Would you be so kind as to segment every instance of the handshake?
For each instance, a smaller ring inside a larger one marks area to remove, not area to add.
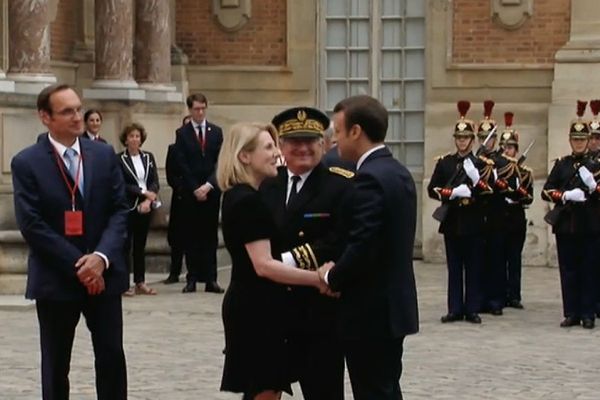
[[[333,292],[326,281],[325,276],[334,266],[334,262],[329,261],[325,263],[316,271],[318,276],[318,282],[317,287],[321,294],[331,297],[338,298],[340,297],[340,292]]]

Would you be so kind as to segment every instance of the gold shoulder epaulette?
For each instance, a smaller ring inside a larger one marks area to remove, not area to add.
[[[526,171],[531,173],[533,172],[532,168],[531,168],[527,166],[522,165],[521,168],[522,169]]]
[[[353,178],[355,174],[355,173],[351,171],[340,167],[334,167],[329,167],[329,171],[332,173],[342,176],[346,178]]]
[[[451,152],[447,152],[447,153],[440,155],[434,158],[434,162],[435,160],[436,162],[442,159],[451,154]]]

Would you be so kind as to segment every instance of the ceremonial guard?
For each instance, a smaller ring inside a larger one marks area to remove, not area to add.
[[[464,319],[473,323],[482,323],[479,314],[482,304],[481,272],[483,250],[484,216],[481,199],[493,192],[489,182],[493,182],[493,162],[485,161],[471,153],[476,128],[474,122],[465,118],[470,105],[469,101],[458,101],[458,107],[460,118],[456,123],[453,135],[457,151],[438,158],[428,189],[429,196],[443,203],[434,213],[434,218],[441,222],[439,230],[444,236],[448,269],[448,313],[441,318],[442,323],[457,321]]]
[[[277,177],[266,180],[261,186],[260,191],[273,214],[281,247],[273,247],[273,252],[281,257],[285,264],[304,269],[315,270],[325,262],[336,261],[345,245],[346,228],[345,222],[349,220],[342,215],[343,205],[352,187],[350,178],[354,176],[353,172],[337,167],[326,167],[322,162],[323,151],[322,146],[323,132],[330,124],[329,118],[319,110],[308,107],[298,107],[283,111],[271,120],[278,131],[281,151],[286,165],[279,168]],[[289,342],[292,353],[293,377],[299,381],[305,400],[318,399],[343,400],[344,395],[344,361],[341,343],[336,331],[338,300],[321,294],[316,288],[296,286],[288,288],[290,304],[289,316],[291,323]]]
[[[505,206],[504,195],[500,193],[499,188],[495,185],[494,192],[481,201],[484,212],[484,249],[482,261],[482,271],[483,299],[482,310],[495,315],[502,315],[505,298],[505,267],[503,263],[505,256],[504,251],[506,243],[506,233],[503,228],[504,223],[502,214]],[[508,161],[503,157],[501,149],[495,150],[497,139],[497,123],[492,117],[492,111],[495,104],[492,100],[485,100],[484,105],[484,117],[478,125],[477,136],[481,150],[480,159],[496,168],[502,168]]]
[[[500,193],[503,201],[499,216],[502,224],[501,231],[504,236],[503,243],[504,247],[499,250],[501,268],[497,285],[500,289],[496,296],[495,301],[501,300],[506,306],[519,309],[523,308],[521,301],[521,282],[522,254],[526,233],[526,222],[525,209],[533,202],[533,175],[532,170],[523,164],[530,149],[533,144],[533,141],[521,156],[517,158],[519,150],[519,133],[512,127],[514,115],[512,112],[505,112],[505,127],[500,137],[499,145],[502,152],[498,164],[503,165],[497,169],[496,192]]]
[[[594,118],[589,122],[590,132],[590,138],[588,144],[588,149],[589,155],[595,162],[600,164],[600,120],[597,118],[600,111],[600,100],[590,100],[590,107]],[[600,318],[600,264],[596,270],[597,276],[594,280],[597,282],[596,289],[596,307],[595,305],[596,316]],[[600,219],[600,209],[597,218]]]
[[[556,160],[542,191],[542,199],[554,203],[554,208],[545,217],[546,222],[552,225],[556,239],[562,292],[564,319],[561,323],[560,327],[568,327],[582,324],[584,328],[590,329],[594,327],[597,275],[596,271],[598,258],[597,251],[600,245],[600,219],[598,219],[598,203],[599,189],[594,176],[598,169],[598,164],[590,158],[587,149],[590,133],[590,128],[587,122],[582,119],[587,102],[578,101],[577,110],[578,118],[571,122],[569,136],[572,153]]]

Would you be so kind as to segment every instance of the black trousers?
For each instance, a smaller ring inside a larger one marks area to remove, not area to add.
[[[564,317],[584,318],[595,319],[595,305],[597,284],[595,279],[598,275],[596,270],[598,258],[597,252],[600,247],[600,234],[556,234],[556,238],[563,304]]]
[[[523,228],[524,229],[508,233],[506,243],[506,296],[506,300],[510,301],[514,300],[521,301],[521,286],[522,264],[522,253],[526,236],[526,231],[525,224],[523,224]]]
[[[171,260],[169,274],[169,276],[173,277],[177,277],[181,274],[184,254],[184,250],[183,246],[175,245],[171,245],[171,252],[170,256]]]
[[[447,260],[448,274],[448,290],[447,294],[448,312],[459,315],[477,313],[481,310],[483,297],[481,280],[483,241],[480,235],[471,235],[457,236],[445,234],[444,236]]]
[[[321,333],[305,333],[291,336],[289,342],[292,355],[292,361],[294,373],[298,380],[305,400],[318,400],[322,399],[333,400],[344,400],[344,359],[342,346],[338,337],[333,335]]]
[[[185,203],[185,212],[186,216],[185,227],[185,255],[188,272],[186,278],[188,282],[212,282],[217,280],[217,266],[216,253],[218,242],[218,222],[220,199],[219,195],[211,197],[209,193],[209,198],[203,202],[199,202],[194,199],[186,198]]]
[[[125,357],[123,347],[121,296],[88,296],[82,301],[67,301],[37,300],[36,305],[39,324],[42,359],[42,400],[69,400],[69,374],[71,355],[75,330],[82,313],[91,335],[95,359],[96,383],[97,399],[102,400],[121,400],[127,398],[127,381]]]
[[[399,382],[402,371],[403,337],[386,339],[372,338],[367,339],[349,340],[344,340],[344,350],[354,398],[356,400],[399,400],[403,399]]]
[[[127,255],[126,259],[128,264],[129,271],[133,270],[133,275],[134,283],[141,283],[145,282],[145,250],[150,222],[151,213],[141,214],[136,211],[130,211],[128,218],[128,239],[126,249]]]

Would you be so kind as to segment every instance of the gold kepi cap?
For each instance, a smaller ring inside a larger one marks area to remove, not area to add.
[[[323,131],[329,127],[330,121],[327,115],[317,109],[309,107],[295,107],[283,111],[275,116],[272,120],[272,124],[276,127],[280,138],[323,138]]]
[[[590,135],[589,126],[587,121],[583,120],[583,116],[587,105],[587,101],[577,100],[577,119],[572,120],[570,126],[569,137],[575,139],[587,139]]]

